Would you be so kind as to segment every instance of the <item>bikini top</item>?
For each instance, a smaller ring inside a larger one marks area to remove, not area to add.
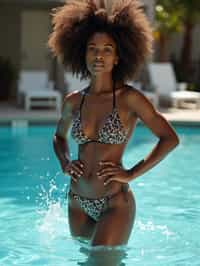
[[[127,137],[128,133],[124,128],[121,122],[116,106],[115,101],[116,103],[115,94],[115,90],[113,87],[113,105],[112,112],[108,115],[104,124],[102,128],[99,129],[98,134],[98,138],[96,139],[92,139],[86,135],[85,134],[82,127],[81,120],[81,109],[84,102],[85,96],[87,93],[87,89],[82,91],[83,95],[81,101],[79,110],[75,113],[73,118],[72,123],[71,135],[75,141],[79,144],[83,144],[91,142],[95,142],[107,144],[121,144],[127,141]]]

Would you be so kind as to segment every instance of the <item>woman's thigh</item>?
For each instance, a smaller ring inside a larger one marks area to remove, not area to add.
[[[71,199],[69,196],[68,211],[68,215],[70,231],[73,236],[77,237],[81,237],[90,239],[93,233],[96,223],[96,222],[87,215],[79,206],[75,199]]]
[[[130,189],[126,192],[121,192],[113,197],[109,201],[109,206],[106,212],[102,216],[96,225],[92,240],[92,246],[101,245],[108,245],[112,246],[126,244],[128,240],[131,233],[135,218],[136,208],[135,200],[133,194]]]

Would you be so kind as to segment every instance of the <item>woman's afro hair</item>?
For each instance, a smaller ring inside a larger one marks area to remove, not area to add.
[[[133,79],[136,74],[145,60],[152,53],[152,33],[151,28],[140,4],[138,0],[68,0],[63,6],[53,10],[53,31],[50,35],[48,42],[48,46],[52,51],[54,55],[60,58],[66,69],[77,75],[80,74],[83,79],[88,78],[90,74],[88,71],[85,60],[86,49],[88,40],[95,32],[106,32],[113,38],[117,46],[117,53],[119,57],[118,65],[115,66],[113,70],[113,79],[117,81],[124,81]]]

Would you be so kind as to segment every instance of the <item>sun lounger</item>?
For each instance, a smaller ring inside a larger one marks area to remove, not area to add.
[[[149,63],[148,68],[149,76],[151,85],[158,94],[159,96],[159,100],[162,99],[166,99],[171,101],[174,107],[190,107],[192,102],[193,103],[195,104],[196,108],[200,108],[200,93],[191,91],[186,91],[187,84],[183,83],[177,83],[175,75],[175,73],[171,64],[172,63]]]
[[[60,111],[61,107],[61,93],[53,89],[53,83],[49,82],[48,80],[48,76],[46,71],[23,71],[20,73],[20,77],[18,87],[17,101],[20,106],[23,102],[25,108],[27,111],[31,109],[31,107],[53,107]]]

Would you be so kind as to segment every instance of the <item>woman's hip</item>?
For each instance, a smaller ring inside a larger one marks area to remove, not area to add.
[[[133,193],[130,188],[128,184],[123,184],[118,191],[112,194],[99,197],[92,198],[84,196],[79,194],[76,191],[74,192],[71,187],[68,193],[69,203],[71,207],[78,207],[82,209],[88,208],[88,206],[92,206],[100,209],[101,211],[102,212],[107,210],[110,208],[128,208],[135,209],[136,204],[135,203],[135,199]]]

